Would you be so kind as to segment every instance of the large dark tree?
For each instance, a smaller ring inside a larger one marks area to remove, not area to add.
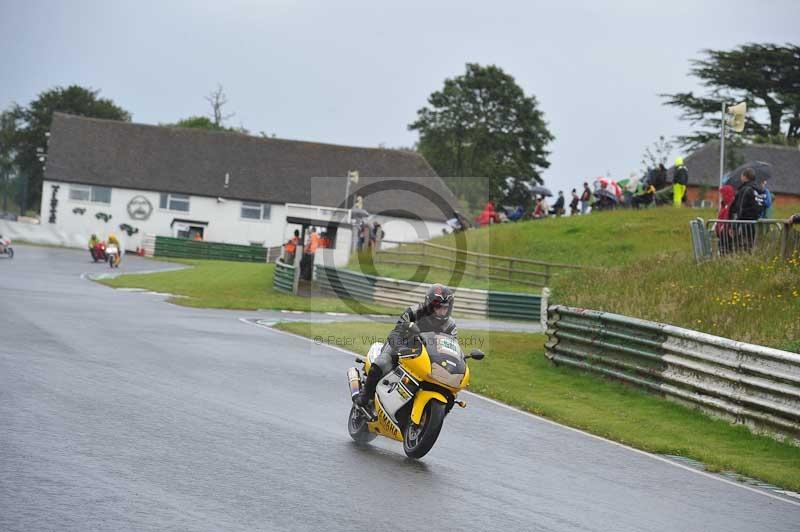
[[[473,206],[489,197],[497,199],[502,197],[506,178],[510,176],[542,183],[540,172],[549,166],[547,144],[553,139],[534,96],[526,96],[513,78],[498,67],[467,64],[465,74],[445,81],[443,89],[430,95],[427,106],[419,110],[417,120],[407,127],[419,132],[418,150],[423,154],[437,172],[456,192],[465,197]],[[489,177],[488,187],[477,186],[465,177]]]
[[[74,85],[65,88],[57,87],[43,92],[25,108],[14,103],[4,114],[4,120],[13,122],[12,133],[0,147],[0,160],[11,158],[21,179],[27,179],[28,207],[38,211],[40,205],[44,167],[46,160],[42,161],[46,154],[47,140],[46,134],[50,129],[53,113],[57,111],[89,117],[128,121],[132,118],[129,113],[116,105],[110,99],[98,98],[99,91]]]
[[[789,44],[783,46],[774,44],[747,44],[730,51],[714,50],[703,50],[704,58],[691,61],[690,74],[696,77],[707,90],[702,96],[690,92],[660,95],[666,99],[665,104],[681,109],[683,118],[689,121],[697,128],[692,134],[678,138],[683,145],[695,148],[719,136],[721,108],[722,102],[733,103],[747,101],[748,111],[743,138],[748,141],[796,144],[800,138],[800,46]]]

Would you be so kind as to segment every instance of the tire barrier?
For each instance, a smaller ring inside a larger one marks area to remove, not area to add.
[[[274,290],[286,293],[293,293],[293,287],[295,266],[286,264],[281,261],[276,261],[273,276],[273,288]]]
[[[357,299],[399,307],[405,307],[417,304],[423,300],[426,291],[432,285],[363,274],[343,269],[338,269],[316,264],[315,269],[318,285],[323,290],[345,299]],[[543,297],[539,295],[510,293],[461,288],[456,288],[454,312],[468,317],[512,319],[531,321],[540,321]]]
[[[800,354],[740,342],[674,326],[604,312],[551,305],[548,309],[546,356],[555,363],[586,370],[634,384],[748,427],[755,432],[765,432],[800,445]]]

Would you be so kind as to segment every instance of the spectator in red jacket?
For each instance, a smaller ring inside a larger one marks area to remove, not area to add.
[[[730,208],[734,199],[735,191],[731,185],[724,185],[719,189],[720,197],[720,208],[718,212],[717,219],[722,220],[730,220]],[[730,224],[720,223],[715,224],[715,232],[717,236],[719,253],[724,255],[730,251],[732,242],[732,231]]]

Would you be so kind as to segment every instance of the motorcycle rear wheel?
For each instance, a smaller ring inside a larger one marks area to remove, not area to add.
[[[367,443],[375,439],[376,434],[369,432],[367,425],[368,421],[364,415],[354,406],[351,409],[348,419],[348,431],[352,439],[358,443]]]
[[[9,247],[8,247],[6,251],[10,259],[13,259],[14,255],[14,251],[13,248]]]
[[[419,459],[426,455],[431,449],[435,443],[441,430],[446,413],[446,405],[436,400],[431,400],[426,406],[421,418],[419,426],[415,424],[410,419],[404,430],[403,439],[404,452],[410,458]]]

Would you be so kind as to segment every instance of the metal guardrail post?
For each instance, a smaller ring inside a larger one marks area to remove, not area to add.
[[[547,329],[548,313],[549,300],[551,291],[545,286],[542,290],[540,306],[540,323],[544,331]]]

